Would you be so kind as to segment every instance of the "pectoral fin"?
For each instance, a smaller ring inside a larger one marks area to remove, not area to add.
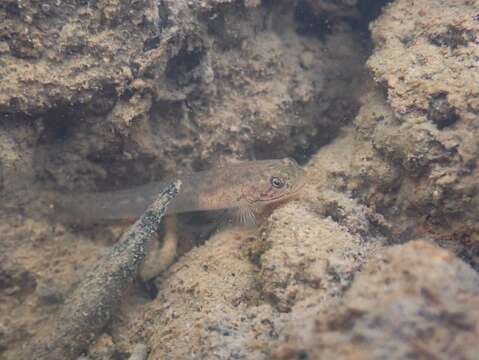
[[[227,226],[236,226],[256,227],[257,225],[256,216],[254,210],[248,206],[240,207],[230,209],[225,212],[221,224],[222,227]]]

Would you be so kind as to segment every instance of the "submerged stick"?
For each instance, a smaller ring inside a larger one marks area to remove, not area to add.
[[[120,240],[93,270],[89,272],[61,311],[52,329],[47,330],[50,334],[32,347],[29,359],[72,359],[86,349],[108,322],[117,309],[125,291],[135,278],[145,257],[146,242],[158,231],[161,220],[166,211],[167,206],[176,195],[181,185],[179,180],[166,187],[153,203],[128,231],[124,234]]]

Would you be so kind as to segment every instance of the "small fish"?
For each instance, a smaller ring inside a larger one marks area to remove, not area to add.
[[[228,210],[228,217],[233,221],[245,224],[254,224],[256,220],[256,215],[273,204],[284,202],[289,199],[299,191],[304,184],[304,171],[293,159],[284,159],[249,161],[206,170],[179,177],[182,182],[182,188],[167,210],[167,214],[173,214],[197,211]],[[166,180],[119,191],[107,192],[89,193],[65,197],[59,201],[62,208],[86,219],[99,220],[130,219],[139,218],[155,197],[170,181]]]

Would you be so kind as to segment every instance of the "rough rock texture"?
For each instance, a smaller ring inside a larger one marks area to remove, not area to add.
[[[92,103],[96,101],[106,110],[114,104],[101,103],[102,98],[111,97],[111,93],[121,93],[134,76],[130,67],[131,57],[142,51],[143,44],[150,33],[154,33],[158,25],[159,18],[154,1],[136,1],[132,7],[128,1],[100,1],[90,6],[90,1],[61,1],[47,0],[42,2],[5,0],[0,8],[1,30],[1,67],[0,76],[3,80],[0,89],[0,111],[12,114],[22,113],[28,115],[44,112],[57,107]]]
[[[453,255],[431,243],[419,240],[404,245],[394,246],[376,255],[364,268],[338,306],[331,307],[327,311],[306,320],[302,327],[313,328],[312,333],[306,341],[298,343],[291,342],[280,347],[275,353],[275,359],[297,359],[292,355],[299,353],[303,354],[303,358],[360,359],[449,358],[475,359],[479,350],[477,339],[479,332],[479,277],[477,273]],[[290,330],[293,337],[297,328]]]
[[[256,359],[453,357],[472,358],[477,353],[478,309],[479,223],[478,32],[479,4],[475,1],[414,0],[340,0],[261,1],[257,0],[136,0],[41,1],[4,0],[0,8],[0,358],[15,359],[55,315],[88,270],[124,230],[124,224],[66,225],[51,206],[48,189],[78,191],[125,187],[158,179],[175,172],[202,169],[218,161],[293,156],[305,165],[308,181],[301,199],[274,211],[255,235],[239,229],[220,231],[202,245],[182,254],[202,241],[187,227],[180,229],[179,261],[152,283],[136,284],[103,334],[84,353],[90,359],[125,359],[136,352],[154,358],[247,358]],[[192,224],[208,218],[191,216]]]
[[[259,359],[268,358],[274,345],[281,335],[282,326],[293,319],[304,318],[314,310],[325,308],[346,290],[368,255],[379,246],[378,242],[365,243],[359,236],[350,234],[345,228],[330,219],[319,219],[315,213],[303,205],[291,204],[274,213],[259,236],[249,235],[242,232],[228,231],[219,233],[201,247],[192,250],[158,279],[159,297],[132,316],[129,322],[117,327],[113,337],[118,345],[128,349],[132,345],[123,341],[137,343],[145,340],[151,348],[151,358],[248,358]],[[133,327],[135,336],[131,337]]]
[[[296,31],[309,8],[299,11],[288,3],[273,5],[235,1],[163,1],[158,8],[155,1],[119,2],[106,0],[96,2],[38,3],[10,1],[0,7],[0,14],[4,19],[0,77],[0,108],[5,120],[23,118],[33,122],[34,132],[33,142],[39,141],[34,160],[35,175],[57,187],[72,189],[112,186],[112,179],[123,186],[147,181],[181,169],[200,169],[222,158],[281,157],[300,149],[313,150],[333,138],[337,129],[352,117],[357,108],[355,93],[359,88],[365,55],[361,34],[352,33],[345,20],[338,21],[338,29],[322,39],[307,33],[302,35]]]
[[[478,88],[479,22],[477,18],[479,7],[478,2],[438,1],[416,1],[412,7],[409,1],[396,1],[386,8],[381,16],[372,24],[371,29],[375,50],[367,63],[377,82],[385,89],[387,97],[382,90],[370,92],[363,100],[364,104],[356,120],[357,132],[357,147],[353,164],[354,181],[349,188],[386,216],[395,226],[396,234],[403,239],[430,234],[439,241],[453,248],[467,260],[477,267],[479,250],[479,167]]]

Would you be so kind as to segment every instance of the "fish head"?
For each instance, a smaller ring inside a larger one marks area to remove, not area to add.
[[[253,180],[244,190],[243,196],[246,198],[250,205],[257,206],[265,206],[275,202],[281,202],[293,196],[302,188],[305,183],[305,174],[303,169],[298,165],[296,161],[290,158],[286,158],[275,160],[263,160],[254,173],[250,175]]]

